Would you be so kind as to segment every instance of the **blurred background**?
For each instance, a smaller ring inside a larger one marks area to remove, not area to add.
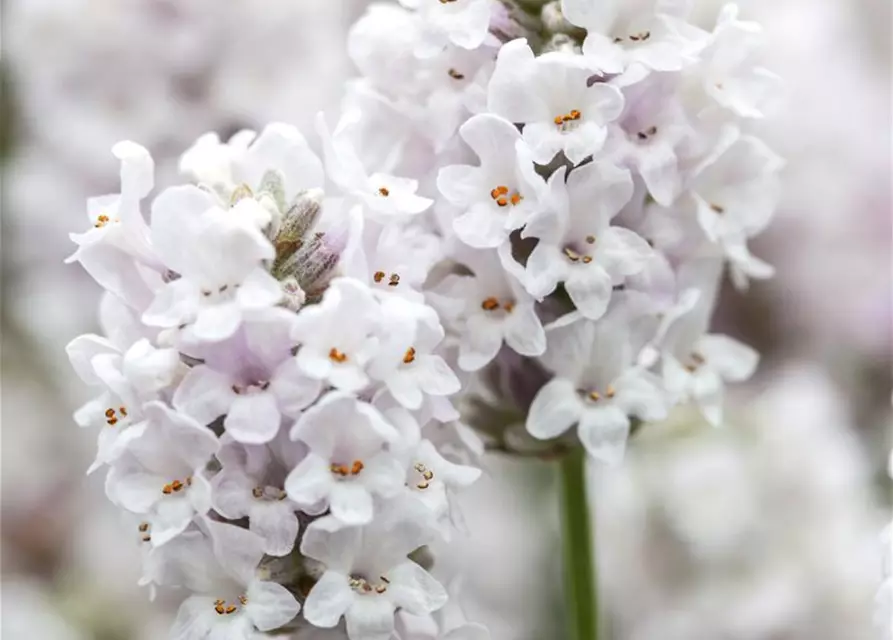
[[[612,637],[624,640],[856,640],[886,637],[872,624],[882,566],[881,529],[890,521],[891,375],[891,101],[890,2],[881,0],[741,0],[743,16],[763,22],[769,37],[765,64],[788,81],[783,110],[758,130],[787,161],[784,197],[775,223],[753,249],[778,268],[776,280],[755,284],[747,295],[724,291],[715,327],[755,346],[764,355],[758,375],[729,399],[730,427],[711,431],[683,411],[637,436],[623,469],[593,474],[601,593]],[[98,289],[79,267],[62,264],[72,250],[67,233],[84,229],[86,197],[116,191],[118,167],[109,150],[117,140],[132,139],[148,147],[157,161],[160,186],[174,181],[177,156],[205,131],[229,133],[278,119],[306,129],[317,110],[337,108],[343,80],[354,74],[344,48],[346,31],[368,2],[351,0],[4,0],[2,8],[2,323],[2,636],[4,640],[144,640],[164,638],[178,600],[164,597],[152,605],[138,586],[140,554],[103,495],[101,475],[83,475],[94,453],[94,434],[78,430],[70,413],[89,397],[70,370],[63,346],[79,333],[96,330]],[[554,476],[548,463],[486,456],[486,476],[465,502],[471,536],[462,560],[470,569],[463,592],[469,616],[490,625],[495,640],[546,640],[563,638]],[[696,0],[698,20],[711,25],[720,4],[713,0]]]

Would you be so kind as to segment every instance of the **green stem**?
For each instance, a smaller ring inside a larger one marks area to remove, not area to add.
[[[597,598],[593,546],[589,509],[586,493],[586,451],[579,447],[567,454],[561,461],[562,524],[565,583],[565,597],[568,608],[567,624],[569,631],[568,636],[569,640],[598,640]]]

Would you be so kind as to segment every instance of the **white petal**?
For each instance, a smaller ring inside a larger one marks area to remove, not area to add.
[[[225,466],[222,471],[215,475],[211,480],[212,492],[212,502],[215,510],[228,519],[238,519],[248,515],[249,509],[253,502],[251,492],[255,485],[254,481],[240,470],[232,467]]]
[[[596,241],[595,250],[595,261],[611,276],[613,283],[618,284],[627,276],[633,275],[641,271],[653,253],[653,250],[644,239],[637,234],[627,229],[620,227],[610,227],[602,231]]]
[[[365,524],[372,521],[373,513],[373,501],[368,489],[360,483],[348,481],[335,482],[331,488],[330,499],[330,509],[333,516],[345,524],[353,526]]]
[[[328,497],[332,489],[334,482],[328,461],[310,452],[289,474],[285,482],[285,489],[290,499],[301,505],[307,506],[315,504]]]
[[[249,524],[250,530],[259,535],[264,541],[264,550],[266,554],[274,556],[286,556],[292,551],[298,534],[299,526],[297,517],[292,510],[292,505],[285,501],[271,503],[258,502],[250,511]]]
[[[720,426],[723,421],[723,408],[724,388],[721,377],[710,370],[700,370],[693,377],[692,394],[707,421],[714,426]]]
[[[546,348],[545,332],[532,304],[519,304],[513,309],[504,322],[504,335],[506,344],[520,354],[527,356],[537,356],[542,354]]]
[[[243,280],[236,294],[239,304],[244,309],[262,309],[274,306],[281,300],[283,294],[279,282],[271,275],[263,269],[255,269]]]
[[[300,605],[291,593],[282,585],[272,582],[256,580],[249,584],[246,594],[248,602],[245,606],[245,611],[259,631],[270,631],[285,625],[291,621],[300,611]]]
[[[394,605],[385,597],[369,597],[367,598],[355,598],[345,615],[348,635],[351,640],[391,640],[394,627]]]
[[[588,408],[583,412],[578,429],[579,438],[589,454],[593,457],[610,465],[619,464],[623,458],[630,425],[629,418],[621,409],[611,406]]]
[[[303,375],[295,358],[289,358],[277,367],[270,380],[271,385],[270,389],[275,394],[282,412],[288,416],[295,417],[318,397],[322,387],[321,381]]]
[[[304,606],[304,617],[315,626],[323,628],[331,628],[337,625],[354,600],[354,595],[349,585],[347,576],[333,571],[326,571],[311,589]]]
[[[275,398],[271,392],[257,392],[238,396],[234,399],[224,422],[225,429],[236,441],[248,444],[263,444],[272,440],[279,431],[281,418]]]
[[[211,342],[219,342],[233,335],[242,322],[242,315],[239,306],[232,302],[219,304],[201,308],[197,313],[193,329],[195,336],[201,340]]]
[[[450,395],[459,391],[461,387],[461,383],[447,363],[440,356],[430,355],[423,358],[419,365],[413,372],[417,377],[418,384],[427,394],[441,396]]]
[[[173,406],[178,410],[192,417],[203,424],[208,424],[220,416],[226,414],[232,402],[237,396],[232,390],[232,381],[229,377],[206,366],[198,365],[189,370],[175,391],[173,399]]]
[[[440,609],[448,600],[447,592],[439,582],[420,566],[414,562],[407,561],[388,571],[387,577],[391,582],[388,590],[395,603],[410,613],[416,615],[424,615]]]
[[[615,403],[628,414],[637,416],[646,421],[652,421],[664,419],[667,414],[667,399],[658,384],[658,379],[650,373],[643,373],[625,376],[617,381]]]
[[[102,354],[116,354],[120,351],[106,338],[92,334],[84,334],[69,342],[65,349],[73,368],[84,383],[91,385],[98,385],[102,382],[96,376],[91,361],[94,356]]]
[[[540,389],[532,402],[526,422],[527,431],[536,438],[544,440],[556,437],[568,430],[580,417],[581,410],[580,404],[574,384],[568,380],[556,377]]]
[[[752,348],[728,336],[716,334],[703,336],[696,345],[695,349],[706,361],[706,365],[718,372],[723,379],[732,382],[740,382],[746,380],[752,376],[757,366],[759,359],[759,354]]]
[[[475,315],[470,318],[460,339],[460,347],[458,361],[459,367],[465,371],[475,371],[483,367],[494,359],[502,344],[502,328],[498,322],[492,321],[479,315]]]
[[[611,276],[595,262],[585,265],[575,265],[576,267],[569,270],[569,274],[565,283],[565,287],[572,301],[578,310],[588,319],[596,320],[602,317],[606,311],[612,292]]]
[[[203,640],[213,637],[212,634],[219,624],[218,615],[215,610],[214,598],[209,597],[193,596],[188,598],[181,604],[170,632],[170,640]]]

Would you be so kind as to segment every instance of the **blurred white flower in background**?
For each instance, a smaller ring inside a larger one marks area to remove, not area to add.
[[[598,475],[599,562],[606,596],[616,614],[619,637],[635,640],[694,640],[776,638],[812,640],[862,640],[876,637],[871,623],[874,594],[880,582],[880,556],[876,538],[883,523],[869,490],[867,464],[851,431],[840,396],[826,376],[811,366],[792,367],[772,373],[770,388],[758,396],[752,410],[738,413],[726,429],[713,429],[683,411],[662,425],[645,425],[621,473]]]

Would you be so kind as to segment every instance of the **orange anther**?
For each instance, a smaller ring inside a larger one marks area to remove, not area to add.
[[[362,461],[357,460],[353,462],[350,471],[351,475],[357,475],[364,469],[364,465]]]
[[[482,302],[481,306],[483,310],[489,311],[493,311],[499,308],[500,305],[498,299],[494,297],[488,297]]]
[[[329,353],[329,358],[333,361],[339,363],[344,363],[349,358],[345,354],[341,352],[336,348],[333,347]]]
[[[376,283],[380,283],[384,278],[386,274],[382,271],[376,271],[373,276],[373,278]]]
[[[404,356],[403,361],[406,365],[414,362],[416,352],[414,348],[410,347],[406,352]]]
[[[504,197],[499,197],[496,201],[497,205],[501,207],[504,207],[508,205],[508,200]]]

